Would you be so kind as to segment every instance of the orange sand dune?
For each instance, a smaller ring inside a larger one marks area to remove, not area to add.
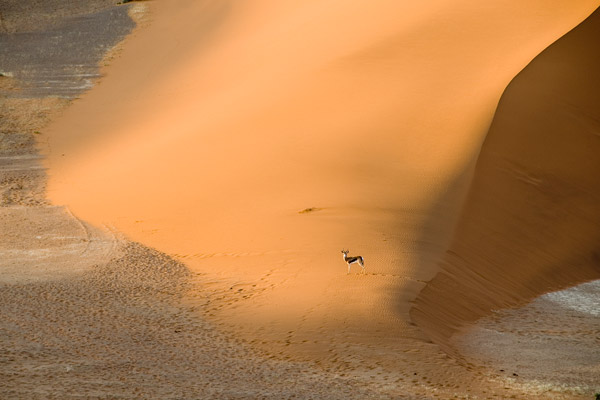
[[[597,50],[600,33],[600,11],[596,11],[592,16],[536,57],[509,85],[503,96],[478,160],[475,176],[455,238],[443,261],[443,269],[422,292],[412,316],[434,337],[443,342],[461,325],[495,309],[519,304],[543,293],[587,280],[600,278],[600,210],[598,203],[600,196],[600,123],[600,55]]]
[[[590,14],[599,1],[454,1],[406,2],[272,1],[236,2],[180,0],[153,4],[153,24],[132,37],[102,83],[73,106],[47,132],[50,169],[49,197],[57,204],[68,204],[75,214],[91,223],[112,225],[132,238],[180,258],[203,278],[215,304],[213,318],[238,332],[246,331],[260,343],[290,345],[309,353],[333,346],[331,334],[350,343],[363,343],[373,355],[372,346],[386,346],[397,337],[427,341],[408,320],[410,302],[438,270],[436,260],[447,245],[477,155],[503,88],[535,55]],[[344,247],[366,258],[367,275],[347,277],[340,250]]]

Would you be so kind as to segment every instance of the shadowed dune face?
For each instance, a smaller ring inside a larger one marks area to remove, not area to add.
[[[112,225],[136,240],[176,256],[210,280],[223,303],[210,315],[239,330],[266,331],[260,339],[271,348],[269,333],[286,346],[293,342],[332,346],[331,335],[347,335],[343,340],[364,340],[364,349],[398,335],[425,340],[408,319],[409,303],[438,270],[435,261],[447,244],[470,171],[502,90],[513,76],[540,51],[590,13],[597,2],[548,1],[519,2],[433,1],[425,3],[406,2],[270,1],[220,3],[182,0],[155,4],[154,24],[133,38],[102,84],[74,105],[48,130],[50,166],[49,197],[58,204],[68,204],[75,214],[94,223]],[[347,277],[340,251],[343,247],[364,258],[368,273],[362,277]],[[434,201],[458,175],[461,185],[441,207]],[[242,286],[245,294],[234,298],[233,289]],[[433,215],[437,223],[424,226]],[[351,345],[343,348],[353,358]],[[318,211],[298,213],[312,207]]]
[[[546,292],[600,277],[600,156],[600,55],[597,50],[600,36],[600,11],[596,11],[592,16],[536,57],[510,84],[502,97],[477,163],[474,179],[453,242],[443,260],[441,271],[422,291],[410,315],[428,334],[442,343],[461,325],[488,313],[493,309],[516,305]]]

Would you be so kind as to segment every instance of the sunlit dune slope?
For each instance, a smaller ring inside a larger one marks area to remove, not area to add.
[[[600,10],[590,17],[535,58],[511,83],[503,95],[478,160],[473,184],[453,242],[442,263],[443,269],[423,290],[411,315],[430,335],[443,343],[459,325],[488,313],[493,309],[516,305],[543,293],[587,280],[600,278],[600,83],[600,54],[597,50],[600,42]]]
[[[218,308],[226,322],[246,327],[272,325],[270,332],[289,331],[288,326],[331,333],[338,326],[386,335],[408,325],[409,302],[437,271],[437,255],[445,249],[475,159],[499,98],[508,81],[540,51],[588,15],[598,1],[448,1],[408,2],[392,0],[375,2],[301,1],[204,2],[180,0],[154,3],[154,24],[133,36],[103,82],[72,107],[48,131],[50,166],[49,196],[56,204],[67,204],[77,216],[94,223],[110,225],[134,239],[176,256],[226,289],[242,283],[249,293]],[[368,274],[361,278],[347,276],[340,252],[343,246],[365,257]]]

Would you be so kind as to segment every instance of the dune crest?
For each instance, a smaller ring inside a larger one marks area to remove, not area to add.
[[[442,270],[420,294],[412,315],[437,341],[447,345],[448,338],[460,327],[496,309],[522,304],[544,293],[594,279],[600,279],[600,254],[598,250],[600,211],[597,205],[600,194],[600,182],[597,177],[600,170],[599,109],[600,99],[599,56],[596,50],[600,33],[600,11],[596,11],[587,19],[536,57],[509,85],[502,98],[479,157],[474,178],[455,237],[442,262]]]

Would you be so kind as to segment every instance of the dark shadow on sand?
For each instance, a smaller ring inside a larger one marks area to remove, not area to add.
[[[544,293],[600,278],[600,73],[600,11],[598,10],[577,27],[546,49],[515,77],[503,94],[477,162],[473,179],[464,207],[449,247],[439,263],[441,270],[422,290],[410,312],[412,320],[435,342],[451,354],[448,340],[458,328],[488,314],[495,309],[518,306]],[[459,176],[437,203],[441,208],[466,181]],[[423,241],[427,240],[430,230],[434,229],[439,211],[434,209],[423,231]],[[429,258],[423,257],[422,262],[432,262]]]

